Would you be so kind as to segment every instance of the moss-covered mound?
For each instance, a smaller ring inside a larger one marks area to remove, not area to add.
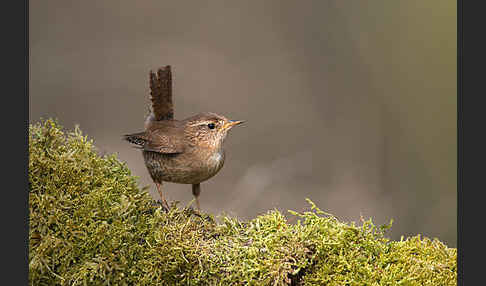
[[[291,212],[298,222],[291,225],[280,212],[274,210],[245,223],[234,218],[222,217],[219,223],[208,214],[198,214],[189,209],[180,209],[175,206],[168,212],[156,207],[147,193],[141,191],[126,165],[118,161],[114,155],[99,157],[90,141],[77,130],[66,134],[55,121],[47,120],[29,127],[29,179],[30,183],[29,278],[31,285],[337,285],[456,285],[456,249],[449,248],[439,241],[416,236],[402,241],[390,241],[383,236],[383,228],[376,228],[371,221],[363,221],[361,226],[342,223],[332,216],[325,214],[312,204],[309,212],[299,213]]]

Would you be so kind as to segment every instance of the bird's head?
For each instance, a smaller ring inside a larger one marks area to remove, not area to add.
[[[185,135],[190,141],[192,145],[211,148],[219,148],[226,137],[227,133],[231,128],[244,122],[245,121],[230,120],[223,116],[213,113],[201,113],[190,118],[186,119],[184,131],[185,131]]]

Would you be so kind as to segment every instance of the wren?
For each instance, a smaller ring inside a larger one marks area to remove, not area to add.
[[[196,201],[197,208],[200,209],[199,198],[201,190],[200,184],[217,174],[224,164],[225,160],[225,152],[223,148],[223,143],[229,130],[233,127],[242,123],[244,121],[230,120],[223,116],[209,112],[204,112],[182,120],[175,120],[172,96],[172,81],[171,66],[158,69],[157,75],[150,70],[150,93],[151,105],[150,112],[145,121],[145,131],[124,135],[124,139],[141,149],[146,167],[155,184],[161,200],[169,208],[162,191],[162,182],[168,182],[192,185],[192,192]]]

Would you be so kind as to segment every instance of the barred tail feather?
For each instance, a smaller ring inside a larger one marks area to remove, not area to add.
[[[130,134],[126,135],[123,135],[123,139],[129,142],[130,143],[136,145],[133,147],[142,148],[143,148],[147,140],[145,136],[146,135],[145,132],[141,132],[139,133]]]
[[[150,97],[152,104],[151,109],[155,118],[155,120],[159,121],[164,120],[170,120],[174,118],[174,112],[172,96],[172,82],[171,65],[166,66],[158,69],[156,73],[150,71],[149,75]]]

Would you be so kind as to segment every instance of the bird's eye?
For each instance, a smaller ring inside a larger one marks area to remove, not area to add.
[[[207,125],[209,129],[214,129],[215,128],[215,124],[214,123],[210,123]]]

